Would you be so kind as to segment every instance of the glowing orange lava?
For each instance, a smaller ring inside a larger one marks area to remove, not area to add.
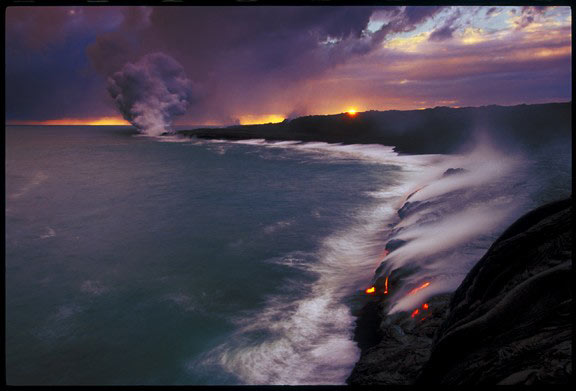
[[[412,318],[413,318],[419,313],[419,309],[416,309],[412,312],[411,317]]]
[[[384,294],[388,294],[388,277],[386,277],[385,282],[385,289]]]
[[[366,294],[371,294],[375,292],[375,287],[373,286],[365,290]]]
[[[422,307],[424,310],[428,310],[429,306],[427,303],[424,303],[422,306]]]
[[[430,285],[430,282],[425,282],[420,286],[416,288],[415,288],[408,293],[410,294],[414,294],[423,289],[424,289]]]

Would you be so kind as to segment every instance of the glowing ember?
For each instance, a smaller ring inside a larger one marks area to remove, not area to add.
[[[410,294],[414,294],[423,289],[424,289],[430,285],[430,282],[425,282],[420,286],[416,288],[415,288],[408,293]]]
[[[429,306],[427,303],[424,303],[422,306],[422,307],[424,310],[428,310]]]
[[[412,312],[411,317],[412,318],[413,318],[419,313],[419,309],[416,309]]]
[[[386,277],[385,282],[385,289],[384,294],[388,294],[388,277]]]
[[[375,287],[373,286],[365,290],[366,294],[371,294],[375,292]]]

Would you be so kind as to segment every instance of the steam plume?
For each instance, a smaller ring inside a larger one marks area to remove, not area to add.
[[[193,85],[186,75],[182,66],[170,56],[159,52],[145,55],[138,62],[125,64],[121,70],[111,75],[108,79],[108,90],[124,118],[136,127],[142,133],[153,136],[172,131],[170,127],[174,116],[181,115],[185,113],[193,96]]]

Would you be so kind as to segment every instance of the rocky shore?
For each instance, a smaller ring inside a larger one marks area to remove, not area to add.
[[[362,351],[360,359],[347,380],[349,385],[411,385],[415,384],[464,385],[505,385],[563,384],[572,383],[572,289],[571,285],[572,231],[572,198],[540,207],[521,217],[502,234],[468,274],[454,294],[438,295],[429,301],[430,310],[419,314],[402,312],[387,316],[388,306],[385,296],[375,297],[360,310],[357,322],[356,338]]]
[[[201,128],[178,131],[181,135],[206,139],[224,139],[231,140],[254,139],[265,139],[271,141],[284,141],[288,140],[354,144],[380,144],[394,146],[397,152],[412,154],[441,153],[451,153],[460,149],[473,142],[478,133],[487,134],[496,142],[506,144],[512,140],[528,147],[538,147],[557,137],[571,136],[571,102],[559,103],[507,106],[490,106],[457,108],[439,107],[422,110],[398,111],[366,111],[350,116],[345,113],[333,115],[317,115],[288,119],[280,123],[253,125],[237,125],[220,128]]]

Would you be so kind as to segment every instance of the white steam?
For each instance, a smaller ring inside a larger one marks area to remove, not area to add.
[[[184,114],[188,108],[193,95],[193,85],[186,75],[183,68],[176,60],[162,53],[152,53],[146,55],[136,62],[125,64],[121,70],[111,75],[108,79],[108,90],[124,118],[132,124],[141,132],[147,135],[156,136],[166,132],[171,132],[172,117]]]

